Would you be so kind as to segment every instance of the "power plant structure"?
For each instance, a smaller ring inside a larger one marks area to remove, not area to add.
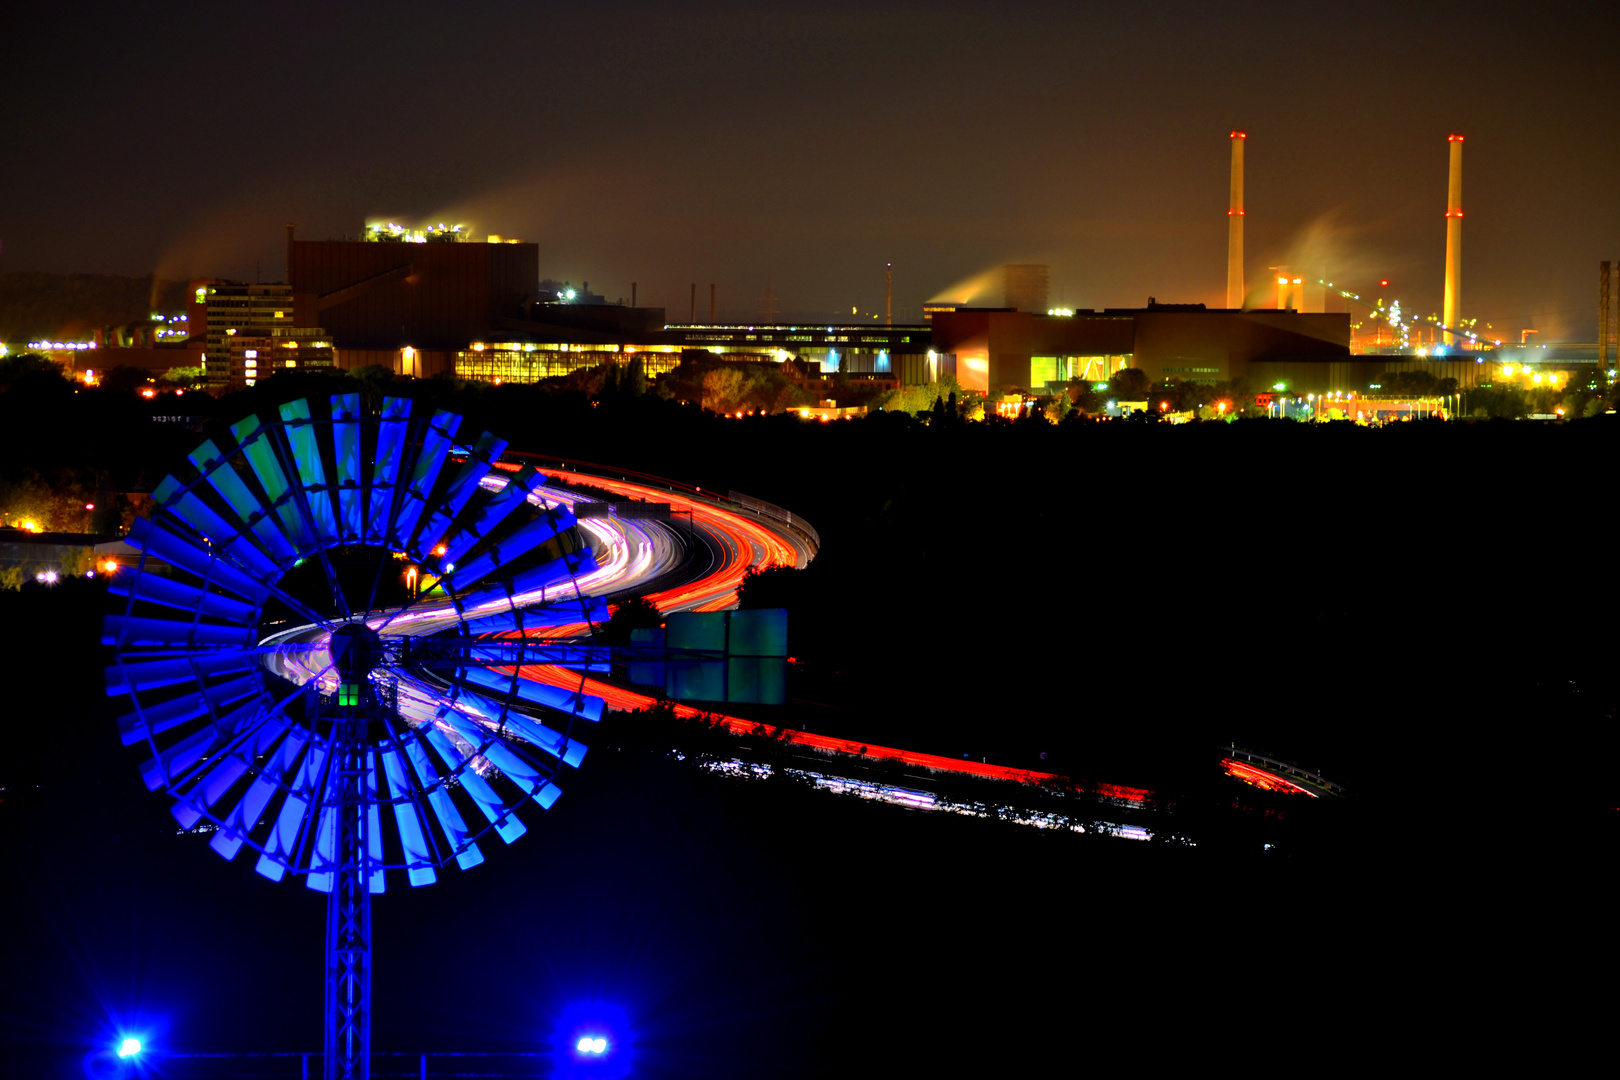
[[[1229,247],[1227,277],[1227,308],[1242,309],[1245,303],[1244,270],[1244,193],[1243,153],[1246,136],[1244,132],[1234,130],[1231,134],[1231,163],[1229,209]]]
[[[1449,138],[1449,165],[1444,296],[1442,321],[1445,328],[1443,339],[1447,347],[1456,344],[1456,336],[1451,329],[1457,325],[1460,302],[1460,256],[1462,211],[1461,204],[1461,177],[1463,136],[1453,133]]]
[[[1048,310],[1049,286],[1049,267],[1044,264],[1008,265],[1002,266],[1003,276],[1003,303],[1005,307],[1021,311],[1043,313]]]

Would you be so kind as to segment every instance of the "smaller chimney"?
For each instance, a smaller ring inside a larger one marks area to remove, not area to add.
[[[710,295],[710,314],[709,319],[710,325],[716,324],[716,285],[711,282]]]
[[[689,318],[689,323],[695,324],[696,285],[692,282],[691,287],[691,304]]]
[[[286,282],[291,284],[293,276],[293,264],[294,234],[295,228],[294,223],[289,222],[285,224],[287,252],[286,265]]]
[[[632,289],[631,306],[633,307],[637,306],[637,283],[632,281]]]

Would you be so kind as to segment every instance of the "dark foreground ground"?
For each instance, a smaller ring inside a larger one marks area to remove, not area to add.
[[[561,1010],[584,998],[624,1008],[644,1076],[1023,1075],[1246,1062],[1265,1067],[1355,1060],[1447,1023],[1460,1044],[1486,1037],[1504,995],[1537,984],[1554,993],[1600,951],[1591,912],[1615,849],[1613,425],[1447,427],[1375,432],[1258,424],[1205,429],[929,429],[883,421],[819,430],[774,421],[730,423],[653,408],[510,399],[472,403],[515,442],[761,496],[805,514],[823,533],[823,559],[788,602],[806,673],[797,691],[851,737],[1026,764],[1154,787],[1248,809],[1210,818],[1196,847],[1097,840],[855,803],[787,785],[736,785],[642,752],[612,752],[614,732],[518,844],[423,891],[396,885],[376,903],[378,1049],[542,1049]],[[294,885],[273,886],[175,832],[162,800],[143,791],[99,693],[93,594],[0,595],[10,685],[3,715],[4,1060],[0,1074],[66,1077],[121,1025],[142,1024],[160,1044],[196,1049],[318,1047],[322,899]],[[1274,824],[1287,843],[1261,850],[1269,806],[1211,781],[1212,745],[1234,740],[1293,759],[1352,785],[1352,799]]]

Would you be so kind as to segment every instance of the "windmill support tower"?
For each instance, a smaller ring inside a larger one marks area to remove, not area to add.
[[[1243,223],[1245,215],[1243,189],[1243,149],[1247,134],[1234,130],[1231,134],[1231,162],[1229,208],[1229,245],[1227,279],[1227,308],[1243,309],[1245,298],[1243,260]]]
[[[885,273],[886,285],[885,316],[885,326],[892,325],[892,263],[886,263]]]
[[[1461,203],[1462,135],[1452,134],[1449,138],[1449,165],[1444,296],[1442,321],[1447,328],[1456,327],[1460,305],[1460,256],[1462,212]],[[1444,343],[1449,346],[1455,344],[1455,335],[1448,328],[1444,333]]]

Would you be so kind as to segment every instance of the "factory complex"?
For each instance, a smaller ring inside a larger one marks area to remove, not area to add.
[[[1152,385],[1247,383],[1298,395],[1375,394],[1387,375],[1420,370],[1464,390],[1512,373],[1554,381],[1605,369],[1620,319],[1611,317],[1610,263],[1602,263],[1599,341],[1594,345],[1489,341],[1461,317],[1461,135],[1449,137],[1444,316],[1426,327],[1383,300],[1369,301],[1308,268],[1270,267],[1264,290],[1249,290],[1244,261],[1244,132],[1231,132],[1226,308],[1153,299],[1140,308],[1073,309],[1049,307],[1047,266],[1005,265],[1001,306],[929,301],[921,323],[893,323],[892,266],[883,267],[888,294],[882,323],[800,325],[768,319],[745,325],[718,321],[714,284],[709,289],[709,319],[699,322],[696,283],[686,322],[670,322],[663,307],[637,306],[634,283],[628,304],[540,279],[540,245],[494,235],[477,240],[458,224],[410,228],[393,223],[370,225],[359,239],[302,240],[286,225],[286,281],[253,284],[215,279],[191,281],[185,316],[155,316],[153,328],[109,329],[89,342],[32,342],[28,347],[56,355],[74,370],[129,365],[157,370],[198,369],[210,390],[241,389],[278,370],[383,367],[401,375],[522,384],[613,363],[651,378],[692,361],[780,364],[783,376],[825,399],[839,382],[889,390],[953,380],[962,388],[992,397],[1053,395],[1076,383],[1103,384],[1129,367],[1142,371]]]

